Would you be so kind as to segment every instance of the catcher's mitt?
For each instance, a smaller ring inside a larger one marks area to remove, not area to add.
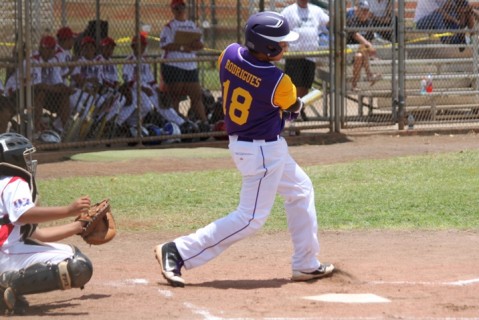
[[[83,213],[78,216],[75,221],[85,222],[82,233],[78,234],[83,238],[86,243],[93,245],[98,245],[106,243],[112,240],[116,234],[116,225],[111,210],[109,199],[105,199],[100,202],[92,205],[87,213]]]

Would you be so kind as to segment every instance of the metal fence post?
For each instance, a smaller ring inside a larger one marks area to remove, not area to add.
[[[34,113],[32,97],[33,96],[31,70],[32,70],[31,63],[31,59],[25,59],[25,65],[24,74],[25,78],[26,98],[27,124],[26,133],[28,138],[33,141],[33,118],[42,115],[35,115]],[[25,42],[25,57],[30,57],[32,52],[31,44],[32,42],[31,26],[26,24],[25,29],[25,34],[26,38],[24,44]],[[25,17],[30,20],[31,14],[30,5],[26,1],[25,8]],[[19,62],[23,67],[23,59]],[[24,79],[20,77],[20,84],[22,79]],[[23,51],[22,49],[19,51]]]
[[[333,61],[334,70],[332,74],[332,86],[331,90],[333,93],[333,99],[331,100],[333,121],[333,131],[339,133],[341,130],[343,122],[342,120],[344,107],[344,99],[346,83],[345,78],[346,73],[345,56],[344,18],[345,14],[344,5],[346,4],[342,1],[334,1],[333,19],[334,27],[334,63]]]
[[[404,130],[405,106],[405,57],[405,25],[405,9],[404,0],[399,0],[398,3],[398,43],[398,118],[397,116],[398,128],[400,130]]]

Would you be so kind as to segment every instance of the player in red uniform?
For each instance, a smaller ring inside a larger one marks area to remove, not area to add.
[[[0,137],[0,189],[1,193],[0,202],[0,314],[6,311],[17,313],[24,313],[29,305],[22,295],[33,294],[73,288],[82,288],[90,280],[93,270],[91,262],[77,247],[56,242],[80,233],[84,227],[83,222],[79,221],[48,227],[38,227],[40,223],[78,216],[81,212],[89,209],[91,202],[88,196],[80,197],[68,205],[55,207],[41,207],[36,204],[37,191],[34,178],[37,162],[31,158],[35,149],[27,138],[17,133],[2,133]]]

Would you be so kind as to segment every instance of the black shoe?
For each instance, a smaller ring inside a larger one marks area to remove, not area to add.
[[[17,296],[11,287],[0,290],[2,297],[0,305],[0,309],[4,313],[8,313],[17,315],[21,315],[25,314],[29,306],[28,301],[22,296]]]
[[[184,287],[185,282],[181,276],[181,269],[183,265],[183,260],[180,255],[178,251],[174,242],[169,242],[156,246],[155,251],[155,256],[161,267],[163,276],[171,286],[176,287]]]
[[[321,264],[318,268],[312,272],[305,272],[294,270],[293,269],[293,274],[291,280],[296,281],[306,281],[314,279],[317,279],[329,276],[331,276],[334,270],[334,266],[331,264]]]
[[[6,305],[4,297],[5,289],[1,288],[0,289],[0,316],[6,313],[8,309],[7,305]]]

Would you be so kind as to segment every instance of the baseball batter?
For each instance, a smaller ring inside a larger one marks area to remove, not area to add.
[[[34,176],[37,161],[31,159],[35,149],[27,138],[17,133],[2,133],[0,137],[0,190],[1,194],[0,203],[0,314],[6,311],[21,314],[26,312],[28,304],[23,295],[75,288],[82,288],[90,280],[93,270],[91,261],[76,247],[55,242],[83,232],[84,223],[80,221],[44,228],[39,228],[38,223],[51,221],[69,217],[75,217],[90,207],[90,198],[86,196],[77,199],[67,206],[53,207],[40,207],[35,204],[36,192]]]
[[[185,282],[181,276],[181,268],[190,269],[202,265],[216,257],[234,243],[256,232],[262,227],[269,215],[277,193],[283,197],[288,226],[293,242],[292,281],[306,281],[331,275],[335,267],[331,264],[322,263],[318,260],[319,246],[313,185],[310,179],[289,154],[286,141],[280,135],[287,117],[297,117],[302,107],[302,101],[296,97],[296,89],[289,77],[271,63],[281,59],[290,41],[298,40],[298,34],[290,31],[288,23],[282,15],[266,11],[250,16],[245,29],[246,48],[236,43],[229,45],[222,53],[218,61],[219,72],[223,93],[223,109],[225,116],[226,129],[229,135],[229,149],[237,168],[242,173],[242,185],[239,204],[235,211],[189,235],[180,237],[173,241],[156,246],[155,255],[161,267],[164,278],[173,286],[184,286]]]

